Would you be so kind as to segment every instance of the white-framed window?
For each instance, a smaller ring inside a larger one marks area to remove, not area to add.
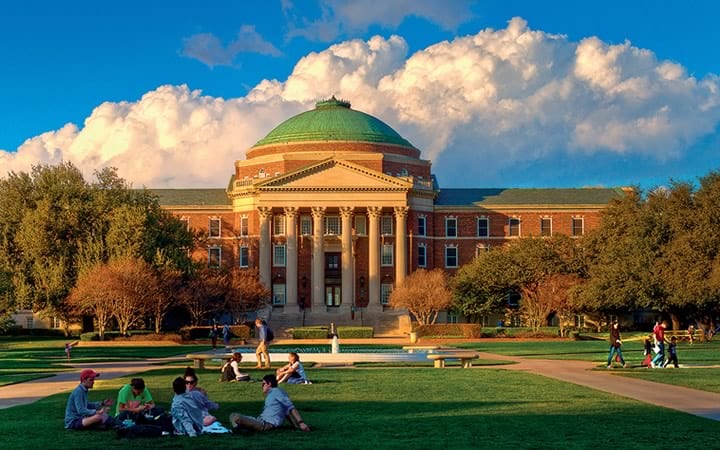
[[[33,315],[26,317],[26,328],[28,329],[32,329],[34,325],[34,320],[32,316]]]
[[[508,221],[508,236],[520,236],[520,227],[521,225],[520,218],[509,218]]]
[[[209,237],[214,238],[220,237],[221,235],[221,219],[219,218],[210,218],[209,221]]]
[[[383,305],[389,305],[389,299],[391,294],[393,290],[393,285],[389,283],[383,283],[381,284],[381,288],[380,303]]]
[[[272,285],[272,305],[286,305],[286,284],[282,283],[277,283]]]
[[[285,235],[286,231],[285,224],[285,216],[283,215],[277,215],[273,216],[273,235]]]
[[[366,221],[366,216],[362,215],[356,215],[354,218],[355,231],[356,235],[360,236],[364,236],[367,234]]]
[[[326,303],[326,307],[338,307],[341,305],[342,301],[341,291],[341,287],[337,285],[326,285],[325,289]]]
[[[286,249],[285,245],[273,245],[273,267],[284,267],[286,264]]]
[[[341,235],[341,221],[339,216],[324,216],[325,228],[325,235]]]
[[[426,231],[427,220],[425,216],[419,216],[418,218],[417,235],[420,236],[426,236],[426,235],[427,229]]]
[[[248,216],[242,216],[240,219],[240,235],[243,236],[248,236],[249,234],[249,220]]]
[[[180,217],[179,219],[183,226],[185,230],[190,230],[190,218],[188,217]]]
[[[61,328],[62,323],[59,317],[52,317],[51,320],[51,328],[56,329]]]
[[[393,244],[382,244],[381,265],[384,266],[393,266]]]
[[[477,220],[477,237],[490,237],[490,226],[488,217],[479,217]]]
[[[449,246],[445,248],[445,268],[454,268],[458,267],[458,248],[454,246]]]
[[[585,315],[583,314],[576,314],[574,318],[574,323],[575,327],[581,328],[586,326],[585,319]]]
[[[573,217],[572,220],[572,236],[580,236],[584,235],[584,219],[581,217]]]
[[[540,232],[541,236],[551,236],[552,234],[552,219],[548,217],[544,217],[540,219]]]
[[[304,236],[312,235],[312,218],[313,217],[304,215],[300,217],[300,234]]]
[[[427,266],[427,248],[425,244],[420,244],[417,249],[417,263],[418,267],[423,268]]]
[[[208,247],[208,267],[213,268],[219,268],[221,265],[221,261],[222,251],[220,247]]]
[[[489,244],[478,244],[476,247],[476,257],[480,256],[481,253],[484,253],[490,251],[491,247]]]
[[[446,217],[445,220],[445,233],[446,237],[457,237],[457,218],[453,217]]]
[[[451,310],[447,312],[447,323],[452,324],[457,324],[458,322],[458,315],[456,311],[452,310]]]
[[[239,248],[239,267],[244,268],[250,267],[249,266],[249,247],[246,245],[241,245]]]
[[[393,217],[388,215],[383,215],[381,218],[381,235],[393,235]]]

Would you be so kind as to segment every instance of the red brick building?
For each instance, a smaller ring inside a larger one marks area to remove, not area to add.
[[[272,308],[262,314],[271,315],[274,322],[289,326],[304,323],[369,324],[382,328],[396,328],[401,312],[388,309],[387,300],[392,289],[418,268],[442,268],[452,274],[482,251],[522,236],[540,236],[558,233],[579,237],[598,225],[599,214],[611,199],[623,195],[622,189],[583,188],[572,189],[442,189],[431,172],[431,162],[421,159],[421,152],[381,120],[350,108],[350,103],[333,99],[317,103],[316,108],[284,121],[249,150],[245,160],[237,161],[227,189],[156,189],[162,206],[207,235],[206,245],[195,250],[195,257],[206,260],[209,265],[258,269],[262,280],[272,290]]]

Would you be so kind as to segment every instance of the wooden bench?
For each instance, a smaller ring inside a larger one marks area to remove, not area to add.
[[[671,337],[676,337],[677,341],[691,341],[690,336],[687,330],[666,330],[664,334],[665,334],[665,338],[668,342]],[[693,334],[693,341],[699,337],[700,337],[702,333],[698,333],[697,329]]]
[[[445,368],[445,359],[456,359],[460,360],[462,368],[468,368],[472,367],[472,359],[479,359],[479,355],[473,351],[455,351],[451,352],[431,353],[427,355],[427,358],[434,361],[434,368]]]
[[[190,354],[186,355],[187,359],[193,360],[193,368],[205,369],[205,362],[209,360],[225,360],[231,357],[231,353],[219,353],[215,354]]]
[[[407,353],[423,352],[432,353],[440,348],[439,346],[433,345],[429,345],[427,346],[406,346],[402,347],[403,350],[409,352]]]

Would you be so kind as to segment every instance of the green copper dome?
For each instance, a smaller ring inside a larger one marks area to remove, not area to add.
[[[272,130],[269,134],[255,144],[253,148],[266,145],[318,141],[351,141],[390,144],[412,148],[416,148],[384,122],[370,115],[351,109],[349,102],[337,100],[334,96],[328,100],[317,102],[315,109],[297,115],[285,121]]]

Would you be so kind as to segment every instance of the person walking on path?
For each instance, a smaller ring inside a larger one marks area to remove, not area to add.
[[[263,318],[258,318],[255,320],[256,336],[258,340],[256,351],[257,368],[271,368],[271,362],[269,352],[267,347],[268,343],[267,328]]]
[[[231,335],[231,331],[229,325],[225,323],[222,331],[223,335],[224,346],[229,349],[230,345]]]
[[[262,413],[257,418],[234,413],[230,414],[230,420],[233,430],[239,429],[247,429],[255,431],[268,431],[281,426],[287,417],[296,428],[306,432],[310,430],[309,426],[304,422],[300,414],[284,390],[278,388],[277,380],[274,374],[268,374],[263,377],[262,386],[263,394],[266,396]]]
[[[611,326],[610,335],[610,345],[607,362],[607,368],[613,368],[612,361],[614,356],[616,355],[623,367],[628,367],[623,357],[621,349],[622,342],[619,330],[619,324],[616,319]]]
[[[662,367],[664,361],[665,353],[665,340],[664,333],[667,325],[664,321],[655,325],[653,332],[656,343],[658,348],[658,352],[651,362],[651,367],[654,368],[658,367]]]
[[[93,388],[95,379],[100,374],[91,369],[83,369],[80,374],[80,383],[71,393],[66,405],[64,424],[65,428],[73,430],[98,429],[105,429],[115,421],[107,414],[113,402],[111,399],[106,399],[101,402],[88,402],[88,391]]]
[[[679,368],[677,353],[677,340],[675,336],[672,336],[670,342],[668,349],[668,358],[665,362],[663,367],[667,368],[672,361],[675,368]]]

